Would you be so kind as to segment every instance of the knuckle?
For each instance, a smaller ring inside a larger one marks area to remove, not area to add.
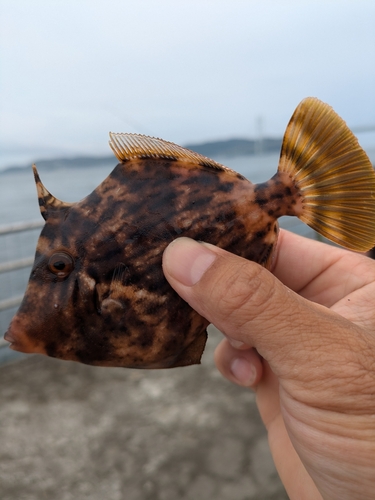
[[[235,326],[240,327],[252,320],[256,316],[263,313],[268,307],[273,298],[274,292],[274,288],[271,284],[272,277],[269,272],[262,267],[248,262],[244,262],[239,267],[237,264],[234,268],[230,268],[222,275],[221,280],[225,282],[220,287],[214,287],[215,301],[219,304],[220,310],[220,314],[228,320]]]

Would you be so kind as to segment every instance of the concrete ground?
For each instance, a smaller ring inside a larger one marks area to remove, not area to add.
[[[98,368],[36,356],[0,368],[0,500],[7,500],[233,500],[283,500],[287,497],[274,468],[268,448],[267,437],[257,412],[252,392],[235,386],[222,378],[213,365],[212,352],[221,335],[212,328],[202,365],[191,367],[157,371]]]

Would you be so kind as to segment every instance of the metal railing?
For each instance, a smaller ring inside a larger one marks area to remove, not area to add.
[[[43,220],[24,222],[0,226],[0,245],[4,245],[2,248],[2,258],[6,260],[0,263],[0,284],[3,280],[3,276],[7,273],[14,273],[22,269],[26,270],[31,268],[34,258],[33,254],[37,238],[37,234],[33,235],[36,237],[30,239],[29,245],[24,245],[22,249],[26,252],[31,252],[26,257],[22,257],[11,260],[7,260],[7,256],[7,252],[4,252],[5,246],[3,242],[5,238],[10,238],[9,252],[13,255],[13,251],[17,246],[17,242],[13,241],[12,236],[17,234],[31,232],[40,229],[44,224]],[[5,315],[4,321],[2,321],[2,327],[7,320],[13,309],[17,307],[22,301],[24,289],[21,283],[16,287],[18,294],[11,291],[9,296],[0,300],[0,315]],[[8,345],[1,335],[5,332],[0,331],[0,349]],[[9,275],[10,281],[12,281],[12,274]],[[26,285],[26,279],[23,284]],[[8,287],[3,284],[4,288]]]
[[[25,258],[7,262],[0,264],[0,274],[7,272],[14,271],[20,269],[27,268],[32,266],[34,260],[33,256]],[[0,312],[11,308],[19,305],[22,299],[23,293],[6,299],[0,300]],[[0,344],[1,346],[1,339]]]
[[[11,234],[36,229],[43,227],[45,221],[37,221],[23,222],[15,223],[3,226],[0,226],[0,236],[3,235]]]

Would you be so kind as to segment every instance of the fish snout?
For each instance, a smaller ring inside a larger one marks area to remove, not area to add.
[[[44,349],[40,348],[38,345],[31,341],[17,316],[15,316],[11,322],[3,338],[10,343],[9,347],[13,350],[25,353],[45,353]]]

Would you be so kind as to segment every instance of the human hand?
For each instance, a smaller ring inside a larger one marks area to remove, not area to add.
[[[174,241],[165,251],[163,265],[165,275],[172,286],[191,306],[223,332],[227,338],[219,346],[216,353],[216,364],[223,375],[237,384],[255,388],[259,411],[268,431],[270,448],[281,479],[291,499],[374,499],[375,492],[375,262],[366,257],[281,231],[272,274],[258,265],[207,244],[201,244],[184,238]]]

